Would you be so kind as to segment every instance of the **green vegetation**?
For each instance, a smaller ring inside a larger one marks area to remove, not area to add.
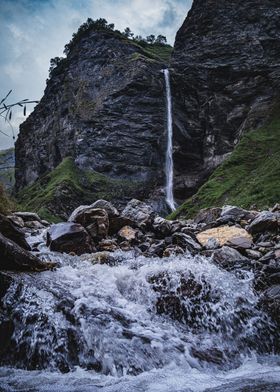
[[[85,171],[78,168],[71,157],[67,157],[52,172],[43,176],[33,184],[23,189],[18,195],[18,199],[22,209],[38,212],[41,217],[52,222],[60,221],[67,218],[72,211],[78,206],[84,204],[90,204],[99,199],[114,200],[133,197],[136,192],[140,188],[144,188],[142,183],[136,183],[125,180],[113,179],[99,173],[92,171]]]
[[[233,204],[244,208],[248,208],[253,205],[261,209],[271,206],[275,203],[280,201],[280,123],[279,115],[276,115],[267,125],[260,129],[250,132],[244,136],[229,158],[217,168],[209,179],[199,190],[193,197],[189,199],[183,204],[173,213],[168,218],[173,219],[178,216],[189,218],[194,216],[200,209],[209,207],[220,206],[227,204]]]
[[[166,36],[160,35],[156,36],[152,34],[145,38],[139,35],[135,36],[128,26],[123,32],[116,30],[114,24],[109,24],[106,19],[102,18],[95,20],[88,18],[86,22],[79,27],[76,33],[73,33],[72,38],[69,43],[65,45],[64,52],[66,57],[55,57],[50,60],[49,77],[54,75],[68,64],[67,57],[79,41],[91,31],[104,31],[110,34],[116,35],[131,44],[132,43],[140,47],[148,58],[159,61],[169,61],[170,56],[173,49],[167,42]]]

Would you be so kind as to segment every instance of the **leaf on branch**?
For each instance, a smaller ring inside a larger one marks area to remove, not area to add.
[[[12,118],[12,109],[9,114],[9,122]]]
[[[23,111],[23,115],[26,116],[26,106],[25,104]]]
[[[1,100],[0,104],[2,104],[7,98],[11,93],[12,91],[11,89],[6,96]],[[4,106],[5,106],[5,105],[4,104]]]

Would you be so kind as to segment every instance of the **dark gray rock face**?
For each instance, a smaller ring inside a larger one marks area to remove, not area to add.
[[[52,76],[47,85],[44,96],[33,112],[21,127],[19,137],[16,144],[16,187],[18,191],[25,186],[32,183],[40,176],[52,170],[67,156],[73,156],[78,167],[96,171],[114,178],[124,178],[150,185],[163,184],[163,178],[165,135],[165,113],[164,80],[161,71],[165,64],[152,58],[141,48],[114,32],[98,31],[90,31],[71,51],[66,59],[52,72]]]
[[[192,8],[177,35],[172,60],[172,82],[175,123],[174,136],[175,142],[174,151],[175,173],[175,196],[180,199],[184,199],[192,194],[203,181],[228,155],[246,131],[260,127],[264,122],[279,91],[280,81],[280,5],[278,0],[229,0],[225,1],[209,0],[194,0]]]

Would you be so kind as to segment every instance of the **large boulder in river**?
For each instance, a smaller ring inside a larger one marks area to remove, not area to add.
[[[99,208],[95,208],[91,206],[80,206],[70,215],[69,221],[81,224],[86,229],[93,239],[97,239],[99,240],[107,237],[109,229],[109,218],[108,213],[105,209]]]
[[[1,233],[6,237],[13,241],[24,249],[29,250],[31,249],[25,238],[25,234],[22,229],[18,227],[15,223],[8,218],[1,214],[0,215],[0,233]]]
[[[50,248],[50,250],[59,252],[72,253],[79,255],[86,253],[90,253],[94,250],[94,246],[92,241],[89,235],[83,226],[79,224],[70,222],[62,223],[55,224],[51,226],[47,233],[47,244]]]

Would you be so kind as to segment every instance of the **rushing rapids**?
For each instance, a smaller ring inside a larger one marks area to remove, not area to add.
[[[173,131],[172,108],[172,99],[170,83],[170,76],[168,68],[163,70],[165,80],[166,94],[166,104],[167,126],[167,136],[166,159],[165,167],[166,177],[166,202],[173,212],[176,209],[173,192]]]
[[[209,259],[199,256],[184,255],[162,259],[137,256],[132,252],[115,252],[106,260],[106,264],[95,263],[93,255],[73,256],[49,252],[43,243],[39,247],[42,260],[58,262],[57,270],[34,274],[6,274],[13,281],[3,299],[4,313],[9,321],[5,337],[5,344],[10,343],[8,351],[2,348],[0,375],[2,391],[105,391],[168,391],[172,392],[219,391],[220,385],[228,385],[228,391],[242,391],[238,387],[255,386],[254,391],[279,391],[280,375],[280,361],[273,353],[275,328],[269,317],[257,308],[258,298],[252,290],[252,274],[244,271],[235,274],[219,269]],[[43,233],[38,237],[29,238],[34,244],[41,241]]]

